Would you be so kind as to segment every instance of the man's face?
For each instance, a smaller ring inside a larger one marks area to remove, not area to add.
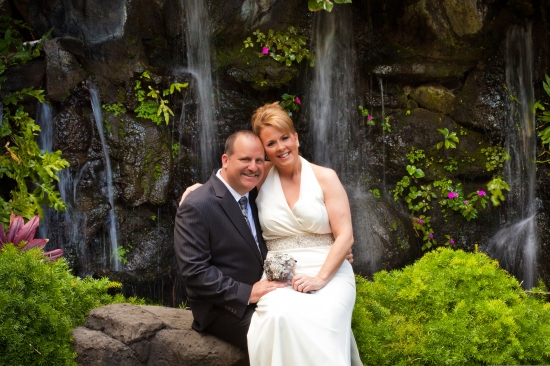
[[[234,190],[243,195],[253,189],[259,182],[264,172],[264,162],[265,153],[261,142],[258,138],[247,135],[239,135],[234,143],[232,156],[227,156],[225,153],[222,157],[222,170],[221,174],[224,179]]]

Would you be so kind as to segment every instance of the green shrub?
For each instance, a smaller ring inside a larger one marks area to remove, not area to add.
[[[539,298],[527,295],[515,278],[500,268],[497,262],[481,253],[469,253],[441,248],[427,254],[416,263],[401,270],[376,273],[373,282],[357,276],[357,295],[352,324],[362,359],[366,365],[418,365],[537,364],[550,362],[550,304]]]
[[[36,248],[21,253],[10,243],[0,251],[0,365],[74,365],[75,352],[74,354],[70,333],[76,327],[84,324],[86,317],[91,309],[107,304],[128,301],[121,295],[110,296],[107,289],[121,285],[105,279],[96,280],[89,278],[81,279],[71,274],[66,261],[62,258],[54,262],[45,261],[41,250]],[[140,302],[135,299],[129,299],[136,304]]]

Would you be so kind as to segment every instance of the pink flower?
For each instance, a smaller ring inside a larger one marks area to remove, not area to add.
[[[429,236],[430,239],[433,239],[434,237],[433,233],[430,233]]]
[[[301,104],[301,99],[300,101],[299,96],[298,98],[296,95],[295,100],[297,104]]]
[[[454,239],[451,238],[450,240],[450,244],[454,245],[455,243]]]
[[[458,197],[458,193],[454,192],[449,192],[448,194],[448,198],[451,199],[457,198]]]
[[[463,202],[464,205],[468,205],[469,202],[467,200]]]
[[[479,194],[477,195],[482,196],[486,196],[486,192],[482,190],[480,190],[476,192]]]
[[[423,220],[421,219],[419,219],[417,220],[418,224],[422,224],[423,222]]]
[[[373,119],[374,118],[370,115],[368,115],[367,117],[367,121],[368,119],[369,121]]]
[[[267,55],[269,52],[269,48],[267,47],[263,47],[262,49],[262,53],[265,55]]]

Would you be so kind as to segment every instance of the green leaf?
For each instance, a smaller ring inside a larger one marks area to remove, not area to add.
[[[444,135],[444,136],[446,139],[449,133],[448,129],[446,128],[444,129],[437,129],[440,133]]]
[[[413,174],[415,178],[421,178],[425,176],[425,173],[419,168],[417,168]]]
[[[547,74],[545,75],[546,81],[543,81],[543,87],[549,97],[550,95],[550,79]]]

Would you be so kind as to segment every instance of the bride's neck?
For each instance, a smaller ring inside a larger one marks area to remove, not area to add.
[[[296,160],[293,164],[286,166],[281,167],[277,167],[279,175],[280,176],[278,177],[291,179],[293,177],[297,175],[300,175],[301,171],[302,164],[301,159],[296,159]]]

